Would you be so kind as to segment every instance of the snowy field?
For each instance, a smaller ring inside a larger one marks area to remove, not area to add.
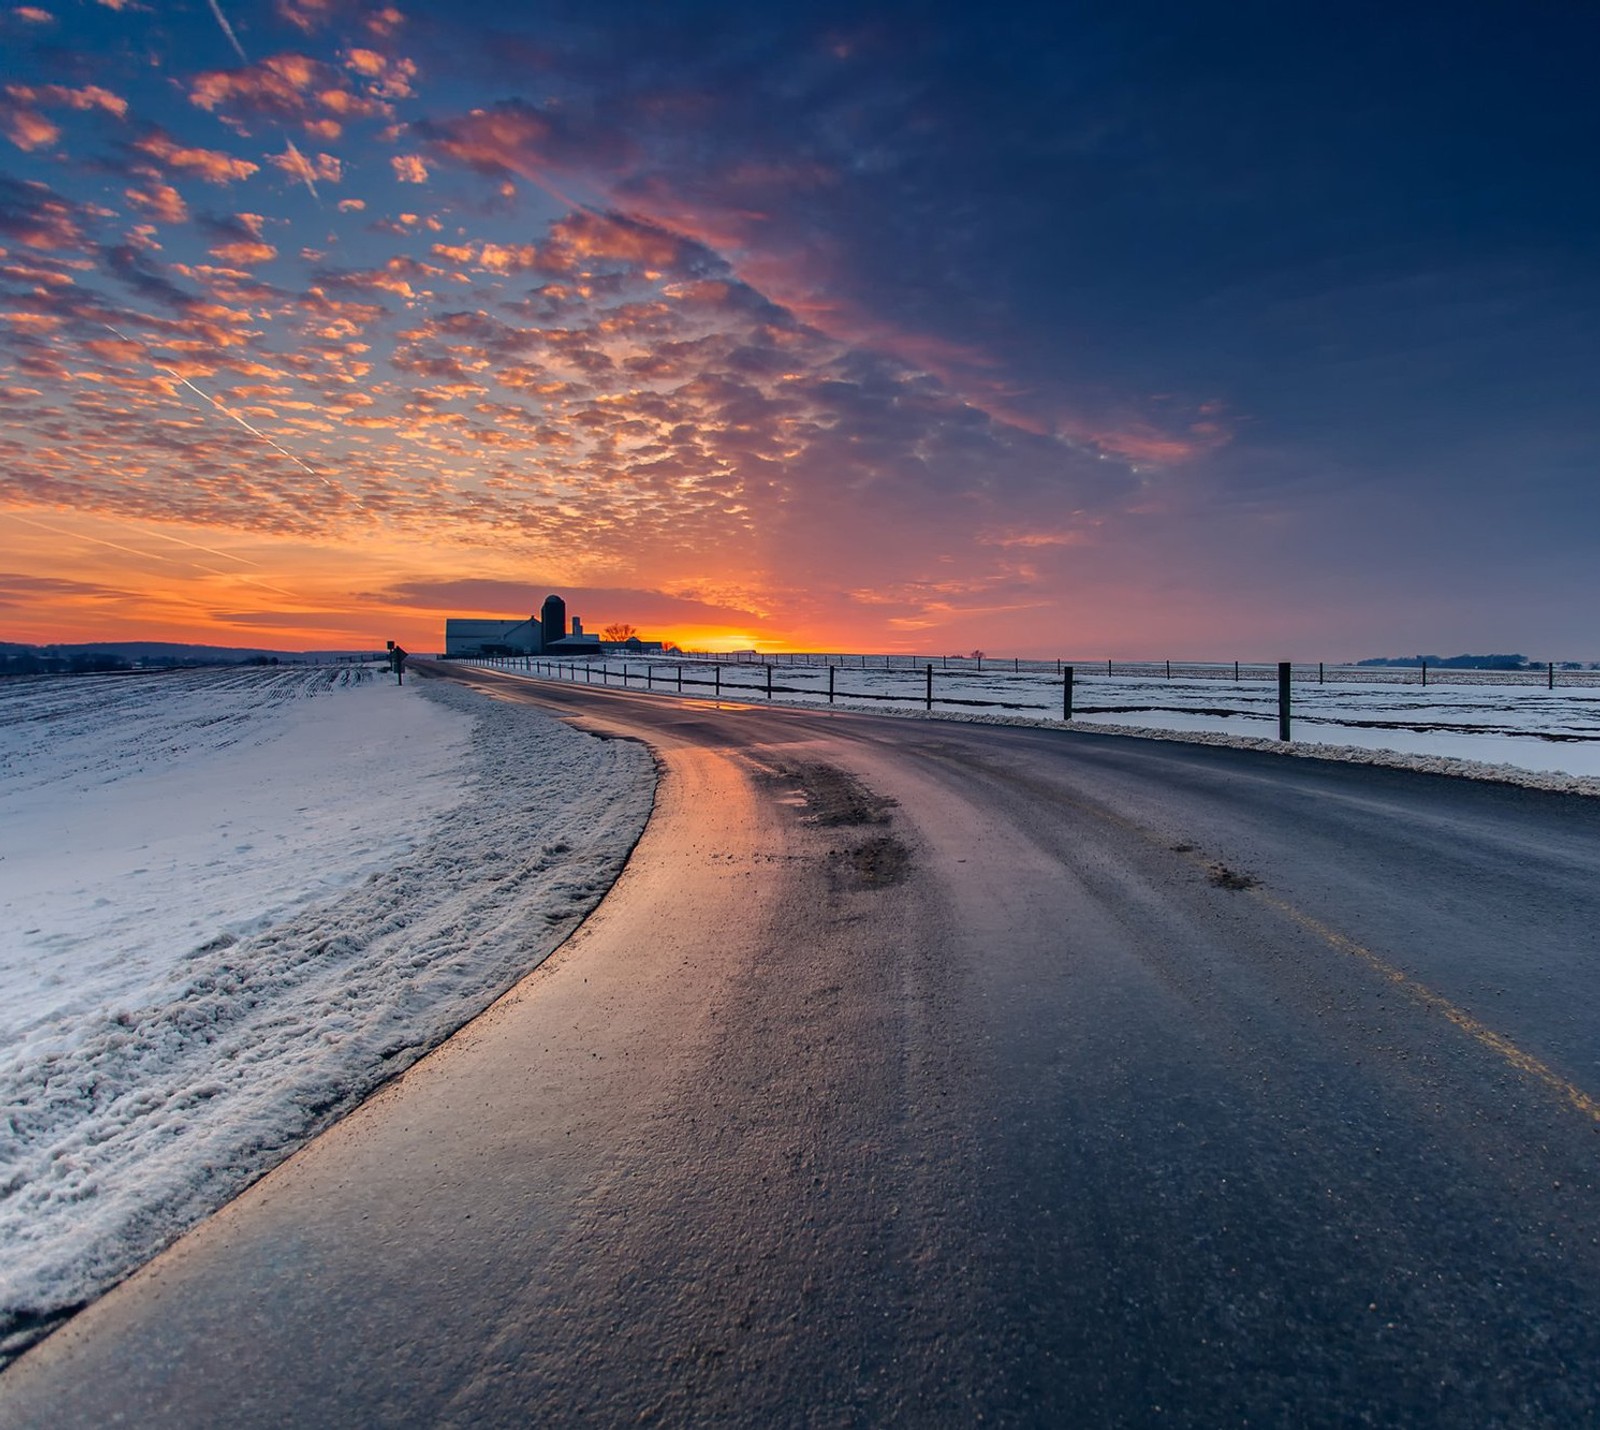
[[[1296,667],[1292,695],[1292,734],[1297,752],[1360,759],[1364,752],[1393,752],[1394,762],[1439,769],[1458,768],[1445,762],[1470,762],[1501,770],[1600,778],[1600,672],[1557,672],[1555,689],[1546,689],[1544,674],[1507,676],[1481,672],[1434,672],[1425,687],[1414,670],[1365,673],[1343,668],[1324,684],[1313,667]],[[1149,673],[1104,675],[1102,665],[1075,670],[1073,725],[1088,729],[1114,729],[1228,743],[1278,742],[1276,676],[1235,679],[1227,668],[1179,671],[1167,680],[1156,665]],[[829,670],[822,664],[709,664],[680,659],[613,659],[544,664],[563,678],[676,692],[681,674],[684,693],[766,701],[769,673],[774,703],[828,704]],[[1009,662],[979,672],[970,666],[933,668],[933,715],[1058,725],[1062,714],[1062,680],[1050,662],[1012,669]],[[877,656],[870,667],[841,663],[833,669],[834,708],[924,715],[926,672],[898,657],[892,670]],[[531,667],[521,660],[482,663],[517,670]]]
[[[105,1289],[485,1007],[553,950],[610,886],[643,826],[654,792],[651,758],[638,744],[592,738],[546,717],[437,681],[397,685],[376,667],[283,667],[0,680],[0,1222],[0,1365],[71,1309]]]

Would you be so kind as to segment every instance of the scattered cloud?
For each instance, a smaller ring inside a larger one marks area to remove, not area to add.
[[[282,154],[268,155],[268,162],[290,176],[304,182],[338,184],[343,177],[343,166],[341,160],[327,153],[319,153],[309,158],[291,143]]]
[[[58,84],[8,84],[0,94],[0,124],[13,145],[26,152],[53,147],[62,135],[60,124],[47,117],[44,111],[53,109],[108,114],[119,120],[126,118],[128,105],[124,99],[98,86],[69,87]]]
[[[386,100],[351,89],[344,71],[302,54],[285,53],[233,69],[210,71],[194,76],[188,92],[192,104],[221,118],[243,133],[251,119],[268,118],[286,126],[297,126],[312,137],[323,140],[339,139],[346,124],[355,119],[392,119],[393,108]]]
[[[176,189],[170,185],[162,183],[151,183],[141,188],[128,188],[123,194],[132,206],[155,222],[166,224],[185,224],[190,217],[187,205]]]
[[[245,180],[260,170],[258,164],[219,151],[179,142],[163,131],[155,129],[133,141],[131,147],[169,171],[177,171],[215,185],[225,185]]]

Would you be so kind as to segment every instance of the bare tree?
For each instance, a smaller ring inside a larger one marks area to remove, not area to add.
[[[636,628],[631,624],[618,622],[607,625],[602,631],[602,639],[609,642],[623,642],[633,637],[637,634]]]

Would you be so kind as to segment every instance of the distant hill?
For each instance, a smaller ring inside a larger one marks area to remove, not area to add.
[[[1534,661],[1520,654],[1493,654],[1479,655],[1463,654],[1447,658],[1434,655],[1364,659],[1357,662],[1360,667],[1418,667],[1426,665],[1430,669],[1462,669],[1500,671],[1521,671],[1544,670],[1546,662]],[[1559,669],[1582,669],[1583,662],[1556,662]]]
[[[256,648],[241,648],[162,642],[96,642],[41,645],[0,642],[0,674],[96,673],[143,668],[164,668],[213,665],[324,663],[362,657],[375,658],[380,652],[293,652]]]

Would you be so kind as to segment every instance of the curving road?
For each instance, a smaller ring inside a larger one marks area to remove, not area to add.
[[[1106,736],[722,705],[439,669],[450,676],[655,747],[663,768],[656,812],[619,884],[562,950],[489,1013],[0,1377],[0,1424],[11,1425],[479,1425],[733,1422],[764,1425],[1585,1425],[1600,1417],[1600,801],[1372,768]]]

